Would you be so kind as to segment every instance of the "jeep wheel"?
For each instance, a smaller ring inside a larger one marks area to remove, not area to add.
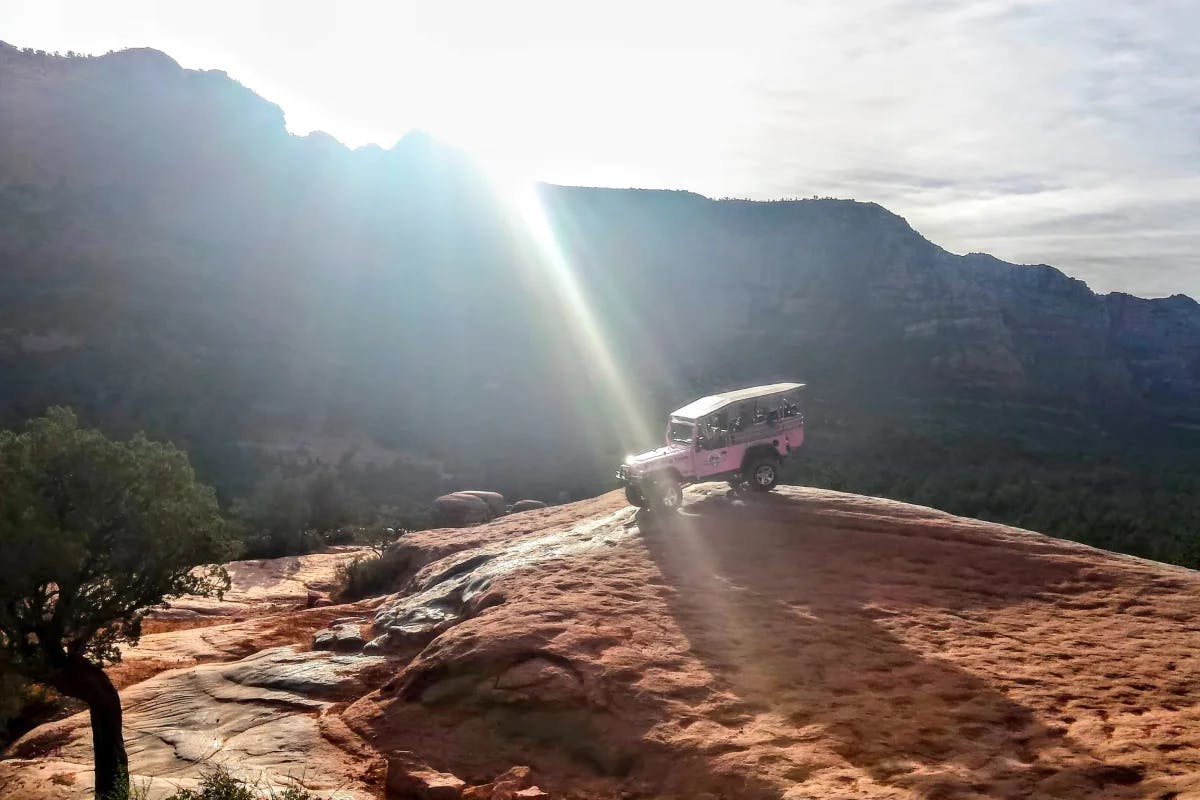
[[[655,509],[664,512],[673,512],[678,511],[682,504],[682,489],[678,481],[670,477],[662,477],[655,480],[649,488],[649,499]]]
[[[769,491],[777,485],[779,464],[776,460],[768,458],[761,458],[753,461],[746,471],[746,478],[752,490],[763,492]]]
[[[631,485],[625,485],[625,495],[629,504],[638,507],[644,507],[646,504],[645,498],[639,489]]]

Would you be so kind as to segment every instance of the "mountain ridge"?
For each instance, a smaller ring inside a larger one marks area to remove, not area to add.
[[[0,138],[0,424],[13,426],[55,404],[74,405],[85,421],[119,434],[141,429],[185,445],[228,501],[279,464],[286,442],[342,440],[344,448],[306,457],[332,466],[362,450],[392,452],[397,464],[440,463],[458,486],[402,465],[390,477],[357,475],[392,505],[423,498],[473,483],[525,497],[585,497],[605,488],[623,452],[653,444],[664,413],[703,393],[794,378],[809,382],[813,436],[791,479],[944,504],[951,510],[1086,538],[1096,526],[1026,514],[1051,507],[1048,486],[1062,479],[1103,504],[1118,502],[1105,486],[1112,470],[1139,494],[1112,512],[1133,539],[1146,506],[1155,505],[1155,537],[1173,544],[1133,547],[1138,553],[1185,561],[1182,527],[1191,509],[1163,511],[1146,473],[1194,474],[1200,445],[1186,431],[1200,426],[1200,307],[1189,299],[1101,295],[1050,265],[1013,265],[983,254],[951,255],[883,206],[852,200],[713,200],[689,191],[536,186],[550,241],[535,234],[514,204],[469,158],[422,133],[408,134],[391,148],[347,148],[324,134],[292,135],[280,109],[222,73],[192,71],[150,54],[65,58],[0,48]],[[975,476],[998,497],[1017,483],[1025,502],[961,506],[963,492],[917,484],[952,462],[1005,473]],[[868,465],[889,465],[887,476],[863,477]],[[1056,473],[1027,481],[1031,467]]]

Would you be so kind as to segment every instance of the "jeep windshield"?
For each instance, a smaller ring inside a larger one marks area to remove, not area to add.
[[[683,444],[691,444],[693,440],[695,428],[694,424],[690,422],[684,422],[676,420],[671,420],[668,431],[668,438],[671,442]]]

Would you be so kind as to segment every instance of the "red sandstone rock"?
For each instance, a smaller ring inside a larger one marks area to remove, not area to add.
[[[470,495],[478,498],[486,503],[493,518],[504,516],[507,512],[507,504],[503,495],[497,492],[476,490],[463,490],[454,494],[463,495]]]
[[[492,800],[510,800],[520,791],[529,787],[532,780],[532,770],[527,766],[514,766],[493,780],[493,791]]]
[[[504,772],[489,783],[468,788],[462,793],[463,800],[513,800],[517,798],[543,798],[549,796],[534,786],[531,793],[532,770],[526,766],[515,766]]]
[[[409,773],[442,770],[483,784],[467,789],[449,779],[444,790],[472,800],[496,800],[498,779],[516,763],[535,766],[537,788],[563,800],[675,800],[848,798],[1085,798],[1093,800],[1200,796],[1200,721],[1193,699],[1200,684],[1200,574],[914,506],[820,490],[784,487],[766,497],[729,498],[721,486],[689,488],[683,513],[667,521],[636,513],[616,494],[464,529],[416,532],[401,539],[408,582],[400,594],[332,610],[277,611],[278,584],[297,561],[242,563],[235,572],[240,622],[149,634],[119,668],[134,784],[149,780],[157,797],[194,781],[208,763],[224,763],[278,787],[301,775],[307,788],[356,800],[378,798],[383,788],[377,765],[397,749],[413,753]],[[40,727],[23,738],[0,763],[0,795],[7,800],[82,800],[89,795],[89,742],[86,713]],[[400,629],[405,645],[382,658],[303,651],[316,631],[363,620],[363,634],[385,638],[381,619]],[[318,567],[328,561],[304,561],[305,584],[319,583]],[[508,798],[535,797],[532,776]],[[299,647],[255,652],[289,642]]]
[[[472,494],[461,492],[457,492],[438,497],[434,502],[435,517],[438,524],[450,527],[460,527],[480,524],[491,520],[495,515],[488,503],[483,499]]]
[[[396,800],[457,800],[461,797],[465,783],[454,775],[434,770],[424,763],[413,753],[406,751],[398,751],[388,758],[386,780],[386,786],[389,798]]]

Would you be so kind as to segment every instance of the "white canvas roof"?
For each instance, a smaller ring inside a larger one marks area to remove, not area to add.
[[[806,384],[798,383],[778,383],[735,390],[712,395],[698,399],[673,412],[671,416],[685,419],[694,420],[715,412],[728,405],[803,388]]]

